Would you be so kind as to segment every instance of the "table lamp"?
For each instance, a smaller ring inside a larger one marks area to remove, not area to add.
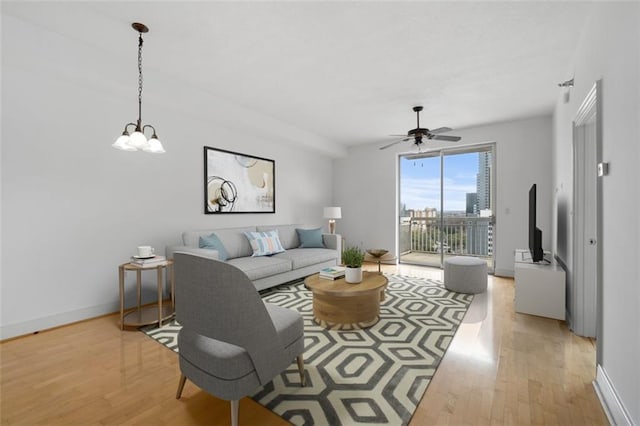
[[[335,234],[335,219],[341,219],[341,207],[324,207],[324,218],[329,219],[329,230],[330,234]]]

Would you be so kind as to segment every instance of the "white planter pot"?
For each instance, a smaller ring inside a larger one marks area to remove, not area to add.
[[[362,280],[363,275],[362,272],[362,267],[356,268],[347,267],[345,270],[345,281],[349,283],[360,283]]]

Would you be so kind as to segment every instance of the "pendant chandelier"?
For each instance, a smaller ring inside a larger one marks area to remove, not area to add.
[[[129,123],[125,125],[123,133],[115,142],[112,146],[117,149],[128,151],[143,151],[153,153],[164,153],[166,152],[158,138],[154,127],[148,124],[143,126],[141,121],[142,101],[142,85],[143,81],[142,68],[142,50],[143,42],[142,33],[146,33],[149,31],[148,27],[140,23],[133,23],[131,27],[139,33],[138,42],[138,71],[139,75],[138,84],[138,118],[136,123]],[[148,141],[144,133],[147,128],[151,129],[153,133]],[[129,130],[130,126],[135,126],[134,132],[130,135]]]

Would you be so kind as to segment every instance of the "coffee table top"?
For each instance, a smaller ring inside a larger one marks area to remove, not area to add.
[[[350,297],[373,291],[378,291],[388,284],[388,279],[384,275],[374,272],[363,271],[363,279],[361,283],[354,284],[346,282],[344,278],[332,280],[320,278],[319,274],[315,274],[308,277],[304,280],[305,285],[316,294],[322,294],[340,297]]]

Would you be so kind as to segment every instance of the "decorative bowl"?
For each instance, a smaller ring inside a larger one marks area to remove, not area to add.
[[[388,253],[388,250],[382,249],[367,249],[366,252],[372,256],[378,258],[382,257],[383,256],[387,253]]]

